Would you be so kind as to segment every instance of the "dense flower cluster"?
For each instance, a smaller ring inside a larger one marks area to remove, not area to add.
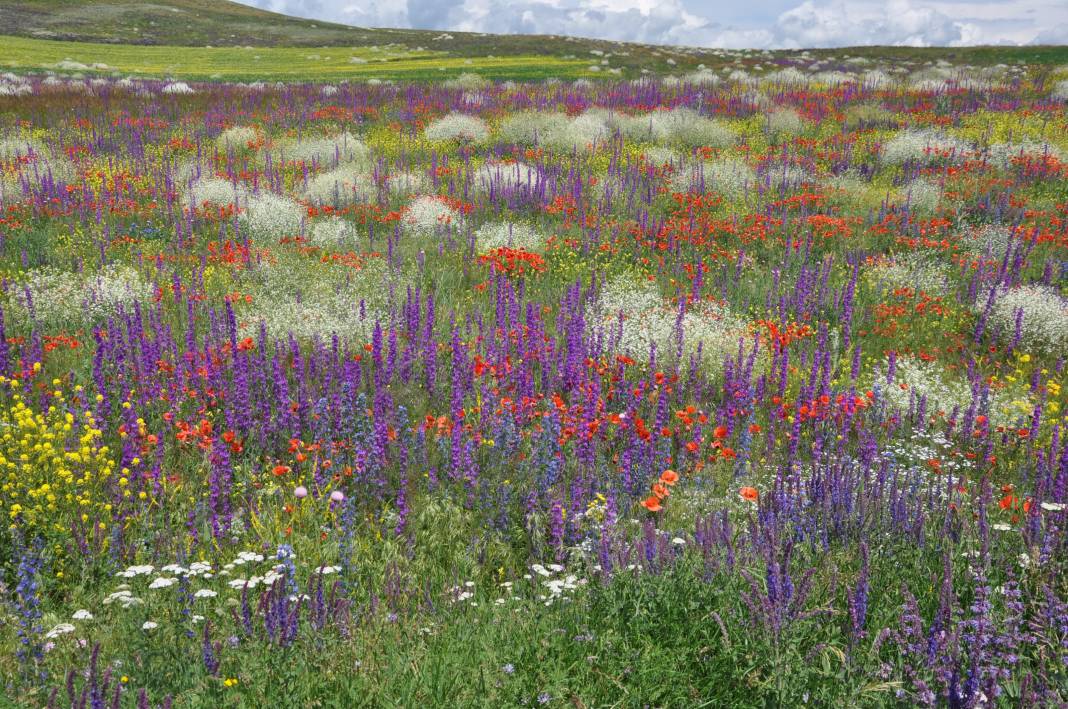
[[[77,416],[65,410],[68,400],[57,390],[51,404],[43,411],[36,411],[18,394],[11,394],[10,403],[0,414],[0,467],[3,479],[0,489],[0,508],[8,525],[29,536],[40,534],[51,540],[69,541],[72,522],[86,538],[94,536],[94,528],[106,529],[111,525],[112,514],[139,484],[126,468],[118,475],[108,446],[102,443],[103,433],[90,412]],[[19,383],[4,378],[0,385],[14,389]]]

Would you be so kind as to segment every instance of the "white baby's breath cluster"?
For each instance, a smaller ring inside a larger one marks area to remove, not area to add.
[[[340,207],[368,201],[373,198],[377,190],[372,178],[348,166],[341,166],[310,178],[301,197],[306,201],[315,204]]]
[[[482,143],[488,140],[490,133],[488,125],[481,119],[476,116],[460,113],[452,113],[430,123],[425,130],[425,136],[427,140],[438,142]]]
[[[182,204],[187,208],[202,208],[207,207],[217,209],[223,207],[244,205],[248,199],[248,192],[244,185],[220,178],[208,177],[193,181],[182,193]]]
[[[477,253],[485,253],[494,249],[505,247],[525,250],[532,253],[541,252],[546,246],[546,237],[542,232],[527,224],[515,222],[495,222],[481,226],[474,234],[476,249]]]
[[[941,264],[920,254],[909,253],[905,255],[881,260],[865,270],[864,275],[876,290],[883,293],[903,288],[907,288],[934,296],[943,296],[949,291],[949,282],[946,270]]]
[[[513,113],[502,120],[498,128],[499,137],[503,142],[524,145],[544,144],[545,137],[560,130],[568,120],[566,115],[559,113],[527,111]]]
[[[1013,230],[1009,227],[997,224],[989,224],[967,229],[962,234],[962,251],[978,255],[987,255],[993,258],[1001,258],[1007,251],[1010,243],[1014,237]]]
[[[539,137],[539,144],[561,152],[592,150],[601,143],[611,137],[613,130],[609,125],[607,112],[591,110],[572,118],[554,119],[548,126],[548,130]]]
[[[1061,150],[1055,146],[1044,142],[1026,141],[1017,143],[997,143],[990,146],[987,155],[987,160],[989,164],[999,169],[1007,169],[1012,166],[1014,160],[1024,159],[1029,160],[1040,160],[1050,158],[1063,161],[1064,156]]]
[[[725,148],[737,143],[738,135],[728,126],[722,122],[702,116],[695,110],[683,106],[668,110],[630,116],[616,116],[615,123],[624,136],[633,140],[683,145],[688,147],[701,146]]]
[[[136,270],[127,266],[110,264],[97,271],[86,273],[64,271],[48,266],[30,270],[23,279],[10,287],[11,309],[16,320],[27,322],[31,320],[53,327],[79,324],[100,320],[117,314],[122,309],[129,309],[133,303],[146,301],[152,293],[152,286],[144,280]]]
[[[357,238],[357,231],[354,223],[339,216],[330,216],[324,219],[319,219],[312,222],[308,229],[308,242],[321,248],[336,249],[351,249],[355,246]]]
[[[371,156],[368,146],[348,132],[315,138],[310,137],[297,142],[282,143],[278,149],[280,157],[286,161],[307,164],[314,163],[322,167],[331,167],[337,164],[369,165]]]
[[[970,387],[960,380],[943,376],[944,368],[937,363],[924,361],[918,358],[909,356],[901,356],[896,360],[894,378],[885,388],[885,397],[890,404],[900,410],[907,411],[911,400],[926,396],[926,410],[932,414],[942,413],[947,416],[951,415],[955,409],[962,412],[969,406],[972,396]]]
[[[384,310],[385,297],[383,285],[390,278],[383,259],[369,259],[359,271],[344,267],[331,267],[325,273],[307,274],[305,270],[293,264],[281,263],[263,268],[258,281],[252,286],[253,301],[243,320],[251,332],[257,332],[262,322],[271,338],[284,339],[291,335],[297,339],[327,341],[336,336],[345,341],[359,343],[369,342],[376,320],[385,322]]]
[[[809,82],[809,76],[804,72],[795,67],[788,67],[781,70],[768,73],[762,77],[762,83],[792,87],[796,87],[804,85]]]
[[[189,95],[195,93],[194,89],[184,82],[174,82],[165,85],[161,90],[161,93],[172,95]]]
[[[12,171],[0,171],[0,182],[8,183],[2,186],[4,194],[14,197],[21,189],[21,183],[25,183],[31,188],[38,188],[47,180],[59,183],[71,184],[77,179],[77,169],[73,162],[60,152],[54,154],[44,143],[30,136],[22,137],[17,136],[0,139],[0,163],[14,162]]]
[[[472,177],[472,181],[475,187],[486,191],[506,189],[513,190],[521,188],[533,189],[539,182],[540,175],[537,169],[527,164],[520,162],[504,162],[495,161],[486,163],[477,170]]]
[[[42,142],[34,138],[28,136],[26,137],[7,137],[0,140],[0,161],[6,162],[26,157],[37,156],[44,156],[48,154],[47,148]]]
[[[796,189],[806,183],[814,183],[818,179],[813,170],[790,162],[778,161],[773,163],[765,165],[762,176],[764,184],[774,190],[791,190]]]
[[[256,141],[258,136],[254,128],[247,126],[234,126],[222,132],[218,137],[216,141],[219,150],[223,152],[230,150],[240,150],[245,149],[248,144]]]
[[[482,89],[488,86],[490,83],[487,79],[473,72],[465,72],[454,78],[446,80],[443,84],[444,88],[471,91]]]
[[[910,182],[901,188],[899,194],[899,203],[908,205],[910,212],[921,214],[929,214],[938,210],[942,203],[943,193],[942,187],[928,179],[919,178]]]
[[[18,96],[25,96],[33,93],[33,86],[22,77],[7,73],[0,78],[0,96],[5,96],[9,97]]]
[[[293,199],[270,192],[261,192],[248,198],[245,207],[239,214],[239,222],[252,238],[260,241],[271,242],[286,237],[292,237],[300,234],[307,210]]]
[[[426,174],[417,172],[405,171],[400,171],[390,174],[386,179],[386,187],[391,195],[400,196],[408,195],[427,191],[430,187],[430,181]]]
[[[440,197],[432,195],[423,195],[414,199],[406,208],[403,215],[402,222],[408,229],[418,235],[425,236],[433,235],[440,229],[459,226],[463,215]]]
[[[1068,102],[1068,79],[1057,82],[1053,84],[1050,95],[1050,99]]]
[[[795,110],[781,106],[769,113],[767,119],[767,128],[769,133],[774,136],[780,137],[795,136],[803,133],[807,125],[805,119]]]
[[[1024,285],[1008,290],[997,297],[990,313],[990,325],[999,329],[1003,338],[1014,338],[1018,313],[1023,313],[1020,324],[1023,348],[1063,353],[1068,350],[1068,301],[1052,288],[1039,285]]]
[[[672,188],[676,191],[715,191],[732,198],[740,196],[748,190],[756,188],[757,174],[745,161],[737,158],[727,158],[721,160],[699,163],[679,171],[671,179]]]
[[[959,161],[971,153],[971,146],[965,141],[936,130],[916,130],[910,129],[898,133],[883,145],[879,156],[884,163],[892,165],[902,165],[907,163],[920,164],[932,164],[944,161]]]
[[[658,358],[674,358],[679,352],[679,310],[663,301],[654,283],[638,281],[631,277],[622,276],[608,280],[592,308],[594,329],[621,353],[640,361],[646,361],[655,345]],[[727,356],[737,351],[740,340],[747,340],[749,335],[747,323],[726,308],[709,302],[701,302],[688,308],[681,318],[682,349],[682,363],[688,363],[691,357],[699,357],[699,362],[707,372],[717,372]]]
[[[971,385],[966,381],[948,374],[944,365],[936,361],[928,362],[913,356],[902,356],[897,359],[893,381],[885,385],[885,398],[891,406],[903,412],[908,410],[911,401],[918,403],[921,397],[926,397],[926,410],[929,415],[939,414],[950,417],[955,409],[960,417],[972,404],[973,394]],[[1020,407],[1014,406],[1008,394],[999,390],[990,390],[988,397],[987,415],[992,426],[999,426],[1014,422],[1020,415]]]

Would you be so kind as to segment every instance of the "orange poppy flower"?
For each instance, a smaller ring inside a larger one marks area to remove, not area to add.
[[[665,485],[672,486],[678,482],[679,476],[676,472],[670,469],[666,469],[660,476],[660,482]]]
[[[667,487],[659,483],[652,484],[652,491],[655,497],[662,499],[665,498],[671,494]]]
[[[728,430],[725,426],[721,425],[715,428],[713,434],[715,438],[725,438],[728,434]]]
[[[642,501],[641,505],[651,512],[659,512],[662,508],[660,501],[656,496],[651,496]]]
[[[752,502],[757,502],[759,498],[759,494],[756,488],[748,486],[740,488],[739,493],[740,496],[747,501]]]

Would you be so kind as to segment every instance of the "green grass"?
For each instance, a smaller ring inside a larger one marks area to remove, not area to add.
[[[368,47],[335,47],[315,50],[303,47],[215,48],[99,44],[6,37],[0,49],[0,67],[17,70],[49,70],[90,72],[105,75],[116,72],[126,75],[168,77],[196,80],[328,80],[382,78],[443,78],[467,71],[475,71],[493,78],[518,78],[542,75],[573,76],[585,74],[588,62],[550,57],[524,56],[465,58],[449,56],[442,52],[410,50],[397,46],[372,49]]]

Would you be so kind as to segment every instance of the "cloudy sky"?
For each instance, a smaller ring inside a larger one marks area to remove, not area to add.
[[[1068,0],[759,0],[751,3],[732,0],[239,0],[244,3],[283,13],[369,27],[394,27],[503,33],[546,33],[678,45],[737,48],[823,47],[874,44],[927,46],[931,45],[1020,44],[1037,43],[1068,44]]]

